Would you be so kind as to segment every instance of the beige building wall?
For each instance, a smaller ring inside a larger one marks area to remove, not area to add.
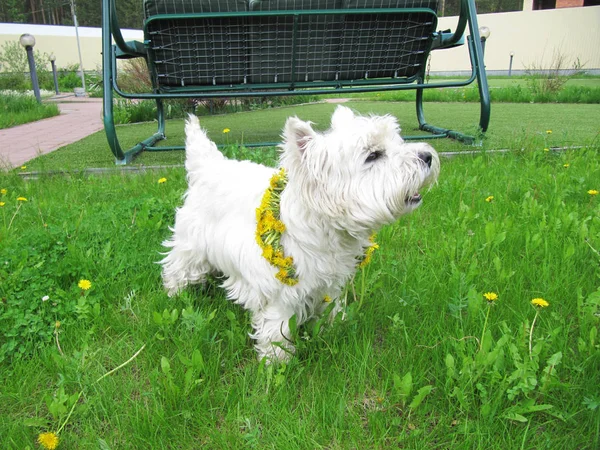
[[[585,69],[600,70],[600,6],[589,7],[488,14],[478,16],[479,25],[490,27],[491,35],[486,44],[485,64],[488,71],[508,71],[510,53],[514,51],[513,70],[525,70],[531,67],[546,69],[551,66],[555,55],[559,53],[568,57],[570,66],[578,57]],[[74,27],[15,24],[0,24],[0,46],[7,41],[16,41],[23,32],[33,34],[36,39],[36,49],[49,54],[54,53],[59,67],[78,63],[77,42],[75,36]],[[101,29],[95,28],[79,27],[79,32],[84,70],[93,70],[101,67]],[[431,72],[460,71],[470,70],[468,50],[464,46],[453,49],[433,52],[431,62]],[[438,29],[454,28],[457,21],[456,17],[439,18]],[[125,40],[143,40],[142,32],[138,30],[123,30]]]
[[[478,15],[479,26],[486,26],[492,31],[485,48],[485,62],[487,71],[507,71],[509,66],[510,53],[514,51],[513,70],[525,70],[531,67],[547,69],[552,66],[554,55],[561,54],[567,56],[570,66],[578,57],[585,69],[600,69],[600,6],[593,7],[571,8],[548,10],[526,11]],[[469,68],[469,57],[466,48],[458,48],[432,52],[431,72],[462,70]],[[439,18],[438,29],[454,28],[457,22],[455,17]]]

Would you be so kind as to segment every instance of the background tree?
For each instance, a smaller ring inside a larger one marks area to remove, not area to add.
[[[47,24],[58,25],[73,25],[73,19],[71,9],[71,0],[0,0],[0,22],[13,23]],[[122,0],[117,3],[117,13],[121,27],[138,29],[142,28],[142,0]],[[73,0],[79,25],[84,26],[97,27],[101,26],[101,0]]]
[[[0,22],[17,23],[73,25],[71,10],[71,0],[0,0]],[[117,2],[117,14],[121,27],[126,28],[141,29],[143,20],[142,7],[143,0],[122,0]],[[72,0],[75,1],[76,13],[79,25],[84,26],[97,27],[101,26],[101,0]],[[523,0],[477,0],[477,9],[479,14],[513,11],[520,11],[523,7]],[[438,9],[441,16],[453,16],[459,13],[459,0],[440,0]]]
[[[523,8],[523,0],[477,0],[476,5],[478,14],[494,13],[498,12],[521,11]],[[458,15],[460,0],[440,0],[438,9],[440,16],[453,16]]]

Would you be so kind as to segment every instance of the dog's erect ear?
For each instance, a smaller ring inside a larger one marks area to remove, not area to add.
[[[291,117],[287,119],[284,129],[283,136],[287,148],[295,149],[301,153],[305,151],[310,142],[314,139],[316,134],[312,128],[310,122],[305,122],[296,117]]]
[[[332,128],[343,128],[349,125],[354,118],[354,113],[350,108],[339,105],[332,116],[331,123]]]

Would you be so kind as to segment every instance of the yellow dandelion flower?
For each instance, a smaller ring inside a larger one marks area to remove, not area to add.
[[[286,269],[282,268],[280,268],[280,269],[276,275],[275,275],[277,279],[283,282],[284,280],[288,278],[288,272]]]
[[[17,197],[17,201],[23,202],[27,202],[28,201],[27,198],[23,197]]]
[[[275,229],[275,225],[277,221],[273,215],[272,211],[266,211],[263,215],[258,224],[258,230],[261,235],[266,233]]]
[[[285,279],[284,278],[283,283],[289,286],[294,286],[298,283],[298,279],[289,277]]]
[[[4,207],[5,206],[5,202],[0,202],[0,207]]]
[[[163,177],[159,179],[158,182],[160,184],[162,184],[166,182],[167,180],[167,178]]]
[[[281,268],[275,276],[280,282],[289,286],[293,286],[297,284],[298,280],[289,276],[289,271],[283,268]]]
[[[24,165],[19,168],[22,170],[24,170],[28,167]]]
[[[494,200],[494,196],[488,196],[485,200],[486,202],[490,203]]]
[[[256,242],[262,250],[264,247],[264,243],[262,240],[262,238],[258,231],[257,231],[255,235],[255,240]]]
[[[497,301],[499,297],[497,296],[499,295],[493,292],[487,292],[483,294],[483,295],[486,300],[491,303]]]
[[[291,256],[289,257],[284,258],[283,262],[285,267],[291,268],[293,265],[293,259]]]
[[[595,196],[599,194],[599,191],[594,189],[590,189],[592,190],[588,190],[587,193],[590,195]]]
[[[2,188],[4,189],[0,189],[0,194],[2,195],[6,195],[8,191],[6,190],[8,189]]]
[[[549,129],[547,130],[546,131],[547,134],[552,134],[552,130]]]
[[[548,148],[544,148],[544,152],[548,152],[551,150]]]
[[[365,253],[362,260],[361,260],[359,264],[359,268],[363,268],[367,266],[371,262],[372,256],[376,249],[379,249],[379,245],[375,242],[376,236],[375,232],[370,236],[369,240],[373,243],[368,247],[366,248]]]
[[[231,130],[228,128],[224,128],[223,131],[224,134],[226,134],[230,132]]]
[[[286,230],[285,224],[282,222],[278,220],[275,220],[274,224],[273,222],[273,228],[276,232],[280,233],[284,233]]]
[[[271,191],[267,190],[264,195],[261,201],[261,203],[259,209],[260,211],[264,211],[268,209],[270,205],[271,201]]]
[[[273,247],[270,245],[266,245],[265,247],[264,245],[262,256],[269,261],[271,261],[273,258]]]
[[[365,256],[359,265],[359,268],[363,268],[370,264],[371,260],[371,256],[372,252],[369,252],[367,249],[367,254],[366,252]]]
[[[330,296],[326,295],[325,295],[323,299],[324,302],[326,303],[330,303],[332,300]]]
[[[293,264],[293,258],[291,257],[287,257],[285,258],[276,256],[271,260],[272,264],[276,266],[277,267],[288,270],[292,268]]]
[[[571,167],[570,166],[570,164],[568,163],[566,163],[562,166],[565,168]]]
[[[86,279],[79,280],[78,287],[83,290],[88,290],[90,289],[92,285],[90,281]]]
[[[270,184],[269,184],[271,189],[276,189],[279,187],[280,181],[278,174],[275,174],[270,180]]]
[[[542,298],[535,298],[531,300],[531,304],[535,306],[540,308],[544,308],[549,306],[549,302],[548,302]]]
[[[54,450],[58,447],[59,439],[57,435],[53,432],[40,433],[37,440],[46,450]]]

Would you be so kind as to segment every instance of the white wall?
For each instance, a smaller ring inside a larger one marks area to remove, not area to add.
[[[514,51],[513,70],[524,70],[534,65],[538,68],[549,68],[556,51],[568,56],[572,61],[578,57],[586,69],[600,70],[600,6],[571,8],[478,15],[479,26],[488,26],[492,33],[486,44],[485,63],[489,71],[507,71],[511,52]],[[49,54],[54,52],[59,67],[71,64],[78,64],[78,58],[74,27],[15,24],[0,24],[0,45],[9,40],[17,41],[21,34],[30,33],[36,37],[36,49]],[[88,70],[101,67],[101,28],[78,27],[84,68]],[[466,46],[432,53],[431,72],[458,71],[468,70],[470,66]],[[438,29],[454,28],[457,21],[456,17],[439,18]],[[143,40],[142,32],[138,30],[123,30],[125,40]]]
[[[578,57],[584,65],[584,69],[600,69],[600,6],[589,7],[528,11],[478,15],[479,26],[487,26],[492,33],[486,42],[485,55],[485,64],[488,71],[508,71],[511,50],[514,51],[513,70],[524,70],[531,67],[546,69],[550,67],[555,53],[558,52],[569,57],[571,63]],[[468,52],[464,47],[432,52],[431,72],[463,70],[469,68]],[[439,18],[438,29],[454,28],[458,18]]]
[[[35,25],[25,24],[10,24],[0,23],[0,51],[2,45],[8,41],[18,42],[20,36],[25,33],[32,34],[36,40],[34,50],[49,54],[53,53],[56,57],[56,64],[59,68],[74,64],[79,64],[76,35],[74,26]],[[83,64],[85,70],[101,69],[102,61],[101,49],[102,45],[102,38],[101,28],[78,27]],[[141,30],[122,30],[125,40],[138,40],[143,41],[143,34]],[[1,68],[0,70],[6,70],[6,68]]]

